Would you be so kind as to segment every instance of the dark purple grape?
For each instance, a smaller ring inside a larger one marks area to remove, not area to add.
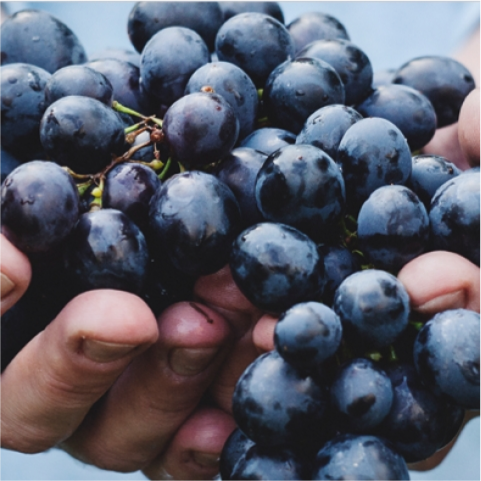
[[[463,420],[463,409],[434,395],[423,383],[411,364],[395,364],[386,366],[386,371],[391,380],[394,394],[392,407],[388,415],[384,420],[379,430],[379,434],[389,440],[396,451],[401,454],[408,463],[421,461],[428,458],[448,443],[460,428]]]
[[[311,301],[294,305],[281,315],[275,327],[274,336],[274,345],[280,355],[290,364],[300,369],[305,369],[311,371],[319,370],[320,366],[329,358],[333,356],[340,346],[342,335],[342,328],[340,319],[334,311],[323,304]]]
[[[479,409],[480,403],[480,373],[479,369],[480,357],[480,317],[479,313],[463,309],[454,309],[439,313],[426,323],[419,332],[414,345],[414,360],[418,373],[425,384],[438,396],[443,396],[461,406],[468,409]]]
[[[309,12],[303,14],[292,21],[287,27],[294,42],[296,53],[309,44],[314,41],[325,39],[334,39],[339,38],[349,40],[349,36],[344,26],[337,19],[332,16],[318,12]]]
[[[163,123],[163,132],[176,160],[192,168],[197,168],[217,161],[228,155],[235,144],[238,136],[239,126],[234,110],[231,106],[222,96],[211,93],[198,92],[187,95],[176,101],[166,112]]]
[[[358,216],[358,228],[357,232],[360,250],[364,253],[368,260],[378,268],[396,272],[400,270],[404,265],[427,250],[429,243],[429,219],[426,209],[415,193],[405,186],[388,185],[375,190],[362,206]]]
[[[266,220],[290,225],[305,233],[315,241],[319,241],[328,237],[341,218],[345,205],[345,198],[344,181],[338,165],[323,151],[311,145],[289,145],[280,149],[269,156],[258,173],[255,189],[256,202],[259,210]]]
[[[267,155],[268,155],[287,145],[293,145],[296,141],[296,137],[293,133],[283,129],[268,127],[264,127],[254,131],[240,143],[239,147],[248,147],[259,151]]]
[[[239,139],[242,139],[251,133],[254,129],[257,121],[258,101],[258,96],[257,91],[252,81],[242,69],[228,62],[213,62],[205,65],[196,70],[190,78],[185,89],[185,95],[190,94],[195,92],[199,92],[206,87],[211,91],[223,97],[232,107],[239,122]]]
[[[298,58],[292,61],[286,61],[274,69],[267,79],[263,93],[264,108],[271,123],[275,126],[292,132],[296,134],[300,132],[309,116],[322,107],[334,104],[343,104],[345,99],[344,87],[341,80],[333,67],[321,60],[310,58]]]
[[[47,12],[29,9],[20,11],[7,18],[3,24],[0,32],[1,54],[1,65],[21,62],[35,65],[51,73],[65,66],[84,63],[87,59],[85,52],[76,35],[62,22]]]
[[[248,450],[242,458],[238,461],[233,470],[230,477],[224,479],[243,480],[253,479],[258,480],[283,480],[290,481],[307,479],[305,466],[302,458],[291,450],[284,448],[272,448],[253,445]]]
[[[175,175],[168,179],[153,196],[150,205],[150,226],[153,231],[154,243],[152,250],[169,259],[178,270],[192,276],[199,276],[216,272],[227,263],[233,240],[239,231],[240,221],[239,207],[233,194],[227,186],[212,175],[198,171],[193,171]]]
[[[426,145],[432,138],[436,130],[437,123],[436,116],[433,106],[427,97],[418,91],[410,87],[396,84],[388,84],[390,85],[381,86],[374,90],[371,95],[355,108],[365,117],[379,117],[390,121],[398,127],[406,138],[410,148],[413,151],[420,149]]]
[[[23,63],[15,63],[0,67],[1,125],[1,146],[21,161],[33,160],[42,157],[42,147],[39,134],[40,122],[47,105],[45,101],[44,89],[51,75],[45,70],[39,67]]]
[[[371,92],[372,88],[373,70],[369,59],[365,52],[356,45],[345,39],[336,38],[328,39],[318,40],[307,45],[296,54],[296,58],[305,57],[315,58],[328,63],[336,70],[343,84],[345,92],[345,101],[346,105],[354,105],[363,101]]]
[[[340,318],[342,323],[344,335],[353,349],[360,351],[371,348],[381,348],[389,346],[403,331],[407,326],[410,309],[409,304],[409,297],[404,287],[397,278],[385,271],[373,269],[367,269],[353,274],[346,278],[340,285],[336,292],[333,308]]]
[[[120,211],[113,209],[103,209],[83,214],[69,239],[66,249],[66,264],[74,282],[80,292],[95,289],[117,289],[139,294],[144,286],[149,258],[149,254],[144,236],[136,224]]]
[[[102,196],[102,207],[116,209],[121,211],[137,224],[142,231],[146,230],[149,220],[149,204],[153,195],[160,186],[160,182],[154,170],[149,167],[142,164],[134,163],[122,163],[110,170],[106,176],[104,188]]]
[[[327,402],[327,389],[316,382],[312,377],[302,374],[288,363],[275,350],[259,356],[253,363],[248,366],[237,382],[233,397],[233,415],[240,429],[259,446],[297,446],[301,443],[314,443],[321,434]]]
[[[340,142],[337,160],[341,165],[346,187],[348,208],[354,212],[358,212],[362,204],[375,189],[390,184],[399,184],[404,185],[409,179],[412,169],[412,159],[408,144],[402,133],[393,123],[381,118],[367,118],[357,122],[348,129]]]
[[[230,258],[230,266],[233,278],[239,288],[244,294],[256,307],[271,312],[280,313],[300,302],[318,299],[322,293],[324,281],[323,261],[319,254],[315,243],[307,236],[293,227],[281,224],[265,222],[249,227],[238,236],[232,247]]]
[[[355,272],[361,270],[361,266],[359,258],[354,255],[350,250],[342,246],[321,245],[319,249],[324,259],[325,278],[326,282],[322,298],[323,302],[328,305],[332,305],[334,298],[335,292],[344,279]]]
[[[429,216],[431,229],[431,236],[433,247],[438,250],[446,250],[460,254],[479,266],[480,262],[480,174],[476,172],[457,176],[444,184],[438,189],[432,199]]]
[[[220,474],[222,480],[233,479],[231,476],[236,463],[244,456],[250,447],[254,445],[254,442],[247,437],[239,428],[236,428],[227,439],[223,447],[221,454],[219,466]]]
[[[336,104],[322,107],[311,114],[306,121],[301,131],[296,138],[296,144],[309,144],[319,148],[328,154],[332,159],[336,160],[339,146],[343,136],[349,128],[363,118],[358,112],[352,108],[344,105]]]
[[[425,56],[410,60],[398,69],[392,83],[406,85],[419,91],[431,101],[437,116],[437,128],[443,127],[456,122],[458,118],[461,106],[469,92],[475,88],[475,84],[473,76],[462,64],[450,57],[434,56]]]
[[[364,358],[356,358],[349,361],[340,368],[331,386],[330,392],[331,402],[339,416],[339,425],[351,432],[356,432],[365,434],[373,431],[389,413],[393,399],[393,389],[390,379],[383,370],[372,361]]]
[[[294,46],[288,31],[282,23],[269,15],[253,12],[249,12],[236,15],[225,22],[220,28],[216,36],[215,49],[219,60],[233,63],[238,66],[248,74],[258,88],[262,88],[270,73],[281,63],[292,58],[294,54]]]
[[[311,479],[315,480],[338,479],[375,480],[410,480],[407,464],[403,458],[386,441],[374,436],[345,434],[334,438],[325,445],[318,453],[314,465],[314,470]]]
[[[169,106],[184,95],[185,88],[190,77],[197,69],[210,61],[209,50],[200,36],[193,30],[183,27],[169,27],[158,31],[148,42],[142,51],[140,69],[140,73],[142,80],[142,85],[149,94],[155,97],[163,104]]]
[[[412,173],[407,186],[412,189],[423,203],[428,211],[429,211],[432,198],[439,187],[449,180],[459,175],[462,171],[454,164],[443,157],[430,154],[425,154],[413,157]]]
[[[247,147],[240,147],[231,151],[231,152],[218,166],[214,174],[231,189],[238,201],[241,212],[242,224],[245,228],[260,222],[264,220],[263,215],[259,212],[255,198],[255,184],[256,178],[260,169],[266,160],[267,156],[261,152]]]
[[[44,150],[55,162],[67,166],[77,173],[82,174],[90,174],[99,172],[111,162],[113,153],[119,155],[123,152],[125,145],[125,137],[123,124],[118,114],[111,108],[96,99],[80,96],[67,96],[58,100],[48,107],[43,116],[40,126],[40,137]]]
[[[123,105],[135,111],[148,115],[152,115],[158,112],[158,100],[153,101],[152,97],[145,92],[140,81],[140,72],[139,67],[127,61],[113,58],[106,58],[104,59],[99,59],[89,62],[85,65],[104,75],[111,83],[113,90],[113,99]],[[138,121],[137,117],[134,121]]]
[[[35,253],[46,252],[58,245],[68,236],[78,221],[79,215],[79,197],[77,188],[71,176],[55,163],[44,161],[33,161],[23,164],[9,174],[3,183],[1,189],[2,232],[13,244],[26,253]]]
[[[131,42],[138,52],[142,51],[149,40],[159,31],[166,28],[176,26],[189,28],[197,33],[211,50],[213,50],[216,33],[223,22],[223,13],[218,2],[197,2],[167,1],[143,1],[135,4],[128,18],[128,34]]]
[[[48,105],[66,96],[71,95],[87,96],[100,101],[109,106],[110,106],[113,99],[113,87],[109,80],[102,74],[84,65],[71,65],[57,70],[49,79],[45,87],[45,98]]]

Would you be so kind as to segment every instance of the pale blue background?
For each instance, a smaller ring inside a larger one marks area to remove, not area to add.
[[[302,12],[318,11],[333,15],[344,24],[353,42],[368,55],[375,70],[398,67],[413,57],[431,54],[447,55],[453,52],[461,43],[468,32],[479,24],[480,2],[339,2],[281,2],[287,24]],[[49,10],[62,20],[76,33],[89,55],[108,47],[118,47],[132,49],[127,34],[127,19],[134,2],[35,2],[35,8]],[[76,461],[63,452],[54,449],[45,453],[34,455],[27,455],[1,450],[1,480],[145,480],[141,473],[123,474],[103,471]],[[429,472],[410,472],[412,480],[480,480],[480,426],[479,418],[471,421],[461,435],[453,450],[439,467]],[[10,12],[32,6],[33,2],[3,2]]]

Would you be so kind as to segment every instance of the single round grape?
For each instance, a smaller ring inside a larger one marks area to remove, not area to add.
[[[307,369],[314,370],[319,369],[322,363],[335,354],[340,345],[342,336],[342,328],[340,319],[334,311],[323,304],[313,301],[296,304],[281,315],[275,327],[274,336],[274,345],[281,356],[290,364],[301,369]]]
[[[105,208],[111,208],[121,211],[137,224],[142,231],[146,230],[149,220],[149,204],[152,197],[156,191],[160,186],[160,182],[154,170],[149,167],[142,164],[134,163],[122,163],[110,170],[106,176],[104,188],[102,195],[102,206]]]
[[[419,91],[430,100],[436,113],[438,128],[449,125],[457,121],[462,103],[467,96],[475,87],[474,78],[467,68],[453,58],[440,56],[423,56],[408,61],[398,69],[392,83],[406,85]]]
[[[123,124],[117,113],[112,109],[96,99],[80,96],[67,96],[58,100],[48,107],[42,118],[40,126],[40,137],[44,150],[55,162],[67,166],[77,173],[82,174],[91,174],[99,172],[112,161],[112,154],[120,155],[123,151],[125,146],[125,137]]]
[[[227,263],[233,241],[240,229],[240,213],[238,204],[233,194],[227,186],[212,175],[198,171],[191,171],[175,175],[164,182],[151,199],[149,217],[154,239],[152,250],[158,255],[168,258],[177,269],[188,275],[197,276],[214,273]]]
[[[196,92],[203,91],[215,93],[223,97],[232,107],[239,122],[239,140],[244,138],[254,130],[257,120],[258,102],[259,104],[257,91],[252,81],[244,71],[235,65],[227,62],[213,62],[205,65],[196,70],[190,78],[185,89],[185,95]]]
[[[322,293],[324,282],[323,260],[319,255],[316,245],[309,237],[291,226],[274,223],[264,222],[250,227],[243,231],[237,238],[232,247],[230,257],[230,266],[233,278],[239,288],[244,294],[256,307],[271,312],[279,313],[300,302],[312,300],[316,300]]]
[[[432,198],[440,186],[458,175],[462,172],[456,165],[445,158],[441,156],[429,154],[421,154],[413,157],[412,173],[407,186],[412,189],[423,203],[428,211],[429,211]]]
[[[256,182],[255,189],[256,202],[259,210],[266,220],[286,224],[295,227],[306,234],[314,240],[319,241],[327,237],[339,221],[344,211],[345,203],[345,191],[343,178],[338,166],[325,152],[311,145],[290,145],[280,149],[269,156],[259,171]]]
[[[406,138],[412,152],[413,151],[420,149],[426,145],[433,137],[437,127],[437,120],[435,111],[433,106],[427,97],[413,88],[404,85],[392,84],[380,86],[356,108],[364,117],[379,117],[390,121],[398,127]]]
[[[414,360],[417,370],[423,381],[436,395],[443,396],[456,403],[468,409],[479,409],[480,401],[479,371],[480,353],[479,337],[480,333],[480,314],[464,309],[454,309],[439,313],[426,323],[419,332],[414,345]]]
[[[77,223],[79,216],[79,197],[77,188],[71,176],[56,163],[45,161],[32,161],[21,165],[8,175],[2,185],[1,194],[2,232],[11,242],[21,250],[27,253],[47,252],[65,240]]]
[[[317,383],[313,378],[302,373],[294,368],[288,363],[274,350],[262,355],[249,365],[237,382],[233,397],[233,415],[240,429],[257,444],[263,446],[295,446],[299,443],[314,442],[320,434],[327,405],[327,391],[325,387]]]
[[[104,49],[100,50],[89,56],[90,62],[103,59],[115,59],[124,61],[128,62],[132,64],[138,68],[140,67],[140,54],[128,49],[108,47]]]
[[[357,233],[359,244],[359,249],[365,254],[367,259],[378,268],[396,272],[410,261],[424,252],[429,247],[429,218],[425,207],[413,191],[404,186],[394,185],[389,185],[379,188],[374,191],[362,206],[358,216],[358,228]]]
[[[65,24],[49,13],[41,10],[26,9],[18,12],[9,17],[2,24],[0,33],[1,57],[1,65],[20,62],[38,66],[50,73],[69,65],[85,63],[87,59],[84,49],[75,34]]]
[[[296,134],[300,132],[309,116],[322,107],[333,104],[344,104],[345,94],[343,83],[334,68],[324,61],[312,58],[298,58],[294,60],[282,63],[273,70],[266,81],[262,97],[266,114],[274,126],[290,131]]]
[[[312,11],[302,14],[291,22],[287,27],[295,45],[295,49],[296,53],[312,42],[324,39],[332,39],[339,38],[349,40],[349,36],[345,27],[336,17],[319,12]]]
[[[216,36],[215,49],[219,60],[229,62],[238,66],[248,74],[258,88],[262,88],[270,73],[281,63],[292,58],[294,54],[294,46],[291,38],[285,26],[277,20],[269,15],[255,12],[249,12],[236,15],[225,22],[220,28]]]
[[[339,424],[350,432],[367,433],[373,433],[375,429],[389,413],[393,399],[393,389],[390,379],[383,370],[372,361],[364,358],[354,358],[343,365],[337,373],[330,390],[331,402],[339,416]]]
[[[479,266],[480,262],[480,173],[474,172],[457,176],[442,185],[436,192],[432,199],[429,216],[431,229],[431,237],[434,248],[438,250],[446,250],[460,254]]]
[[[236,15],[249,12],[256,12],[266,14],[271,16],[278,20],[279,22],[284,23],[284,17],[283,12],[279,3],[274,1],[223,1],[219,3],[224,16],[224,22]]]
[[[140,69],[140,73],[142,80],[142,85],[149,94],[155,97],[163,104],[169,106],[184,95],[185,88],[190,77],[197,69],[210,61],[209,50],[200,36],[193,30],[182,27],[168,27],[157,32],[148,42],[142,51]]]
[[[233,108],[222,96],[212,93],[197,92],[187,95],[176,101],[166,112],[163,122],[163,133],[176,159],[187,166],[198,167],[218,161],[228,154],[234,146],[238,137],[239,124]]]
[[[144,235],[133,221],[120,211],[113,209],[103,209],[83,214],[69,239],[66,249],[66,264],[75,284],[80,292],[95,289],[117,289],[140,294],[145,282],[149,260],[149,254]]]
[[[412,159],[408,143],[402,133],[393,123],[381,118],[365,118],[355,123],[347,130],[339,145],[337,160],[341,166],[345,182],[348,207],[352,212],[357,214],[363,202],[378,188],[389,184],[403,185],[408,181],[412,170]]]
[[[45,87],[45,98],[48,105],[65,96],[72,95],[87,96],[99,100],[110,107],[113,97],[113,87],[109,80],[102,74],[84,65],[72,65],[57,70],[49,79]]]
[[[318,40],[306,45],[303,49],[296,53],[296,58],[306,57],[315,58],[328,63],[336,70],[343,84],[345,92],[345,101],[346,105],[355,105],[360,103],[371,93],[372,89],[373,70],[370,60],[364,51],[350,41],[345,39],[336,38],[334,39],[328,39]]]
[[[2,149],[5,149],[21,161],[27,161],[42,158],[42,147],[39,134],[40,122],[47,105],[44,92],[47,83],[51,76],[47,71],[39,67],[23,63],[14,63],[0,67],[1,126],[1,139]]]
[[[348,340],[350,347],[360,351],[370,348],[381,348],[389,346],[402,332],[407,326],[410,309],[409,304],[409,297],[403,285],[391,274],[382,270],[368,269],[349,275],[340,285],[336,292],[333,306],[334,310],[339,316],[342,323],[344,336]]]

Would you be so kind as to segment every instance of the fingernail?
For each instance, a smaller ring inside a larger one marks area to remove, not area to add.
[[[426,314],[432,314],[449,309],[465,308],[467,299],[465,290],[459,290],[454,292],[442,295],[423,304],[415,307],[416,311]]]
[[[83,351],[86,356],[87,357],[96,362],[104,363],[113,361],[121,358],[137,347],[136,345],[120,344],[112,343],[89,339],[85,339],[83,342]]]
[[[201,465],[209,468],[218,466],[220,459],[219,455],[217,454],[208,453],[202,452],[194,452],[193,457],[195,461],[196,462]]]
[[[3,299],[14,290],[15,286],[15,284],[3,273],[1,273],[1,290],[0,294],[1,296],[0,298]]]
[[[191,376],[199,373],[205,369],[210,363],[218,352],[219,348],[175,348],[170,355],[170,366],[175,373],[185,376]]]

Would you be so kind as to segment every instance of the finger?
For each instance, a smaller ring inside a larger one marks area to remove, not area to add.
[[[143,470],[144,474],[151,479],[203,480],[212,479],[219,473],[219,461],[223,446],[228,437],[236,427],[233,418],[219,409],[209,408],[202,408],[195,412],[182,426],[173,439],[166,451]]]
[[[253,341],[260,355],[274,349],[274,333],[278,318],[274,317],[270,315],[266,314],[258,321],[254,328],[253,333]]]
[[[50,324],[24,347],[3,372],[1,379],[2,410],[1,431],[2,447],[28,453],[41,452],[55,445],[72,434],[92,406],[107,390],[135,356],[155,342],[158,334],[154,316],[145,303],[134,295],[118,291],[105,290],[87,292],[72,300]]]
[[[456,123],[437,129],[433,137],[427,145],[423,147],[422,152],[425,154],[429,154],[441,156],[453,163],[462,170],[467,170],[470,166],[461,148],[458,138],[458,123]]]
[[[443,251],[435,251],[417,257],[402,268],[398,275],[399,280],[403,283],[410,297],[412,309],[422,314],[431,316],[439,312],[449,309],[464,308],[479,312],[480,308],[480,269],[475,265],[460,255]]]
[[[466,98],[462,106],[459,117],[459,123],[458,138],[461,149],[469,164],[472,167],[480,165],[480,89],[475,89]]]
[[[30,282],[32,273],[30,263],[26,255],[13,246],[10,241],[8,241],[4,235],[0,235],[0,248],[2,254],[0,260],[1,284],[1,292],[0,296],[1,312],[2,315],[16,303],[23,295],[27,289]]]
[[[249,300],[242,294],[233,280],[229,266],[225,267],[213,274],[199,278],[194,287],[194,294],[197,300],[218,312],[228,321],[232,328],[235,337],[240,338],[247,332],[262,315],[262,311],[253,306]]]
[[[172,306],[163,312],[158,321],[159,336],[157,343],[131,364],[74,435],[63,444],[64,449],[81,460],[99,467],[116,471],[133,471],[143,468],[163,451],[174,434],[197,406],[229,351],[230,331],[228,324],[219,314],[205,306],[191,302],[183,302]]]

